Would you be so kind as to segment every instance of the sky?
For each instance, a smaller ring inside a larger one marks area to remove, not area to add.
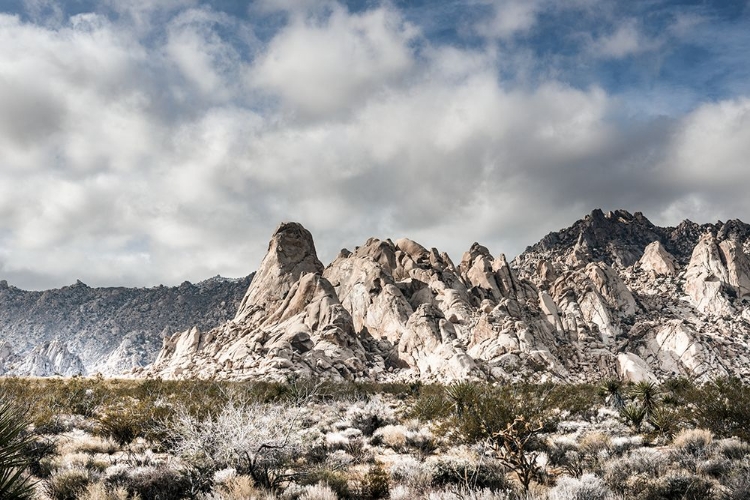
[[[549,232],[566,227],[595,208],[640,211],[658,225],[675,225],[685,218],[700,222],[750,218],[750,7],[748,1],[483,0],[351,1],[306,0],[214,1],[186,0],[0,0],[0,278],[23,289],[46,289],[83,281],[91,286],[151,286],[201,280],[216,275],[243,277],[258,267],[274,230],[281,221],[299,221],[313,233],[320,259],[328,264],[342,247],[353,248],[370,238],[408,238],[448,253],[456,263],[475,240],[511,259]]]

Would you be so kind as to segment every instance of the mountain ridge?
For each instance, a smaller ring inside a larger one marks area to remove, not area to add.
[[[0,345],[0,374],[35,376],[93,374],[99,372],[109,375],[120,374],[137,366],[152,363],[161,345],[163,336],[196,324],[209,327],[231,317],[251,280],[251,276],[235,279],[215,277],[193,284],[187,281],[176,287],[159,286],[148,288],[106,287],[90,287],[79,280],[71,285],[44,291],[26,291],[0,280]]]
[[[259,273],[267,278],[250,286],[236,318],[207,332],[194,329],[172,335],[166,342],[155,364],[138,374],[171,377],[259,378],[282,379],[293,375],[343,379],[444,381],[457,379],[590,381],[614,375],[629,380],[656,380],[679,374],[700,380],[726,375],[750,378],[750,258],[750,226],[737,220],[700,225],[687,221],[669,229],[655,226],[641,213],[594,211],[568,228],[548,235],[509,264],[502,254],[495,259],[488,249],[475,242],[456,266],[448,255],[405,238],[397,240],[371,238],[351,251],[345,249],[322,271],[310,233],[297,223],[282,223],[273,236]],[[301,251],[288,254],[294,274],[275,264],[285,246]],[[259,293],[278,296],[273,302],[256,299]]]
[[[566,228],[550,233],[510,262],[475,242],[456,264],[447,254],[405,238],[395,240],[371,238],[352,250],[344,249],[326,267],[318,258],[312,234],[299,223],[282,223],[272,235],[267,253],[255,274],[238,282],[215,277],[200,283],[140,290],[144,298],[135,300],[125,288],[92,289],[80,282],[51,292],[24,292],[0,282],[0,366],[7,374],[70,374],[101,372],[108,375],[282,380],[289,377],[319,377],[337,380],[422,381],[476,380],[581,382],[616,376],[626,380],[658,380],[681,375],[700,381],[727,375],[750,379],[750,225],[736,219],[702,225],[687,220],[674,227],[657,227],[640,212],[596,210]],[[12,323],[8,319],[9,304],[22,311]],[[89,299],[95,290],[121,298]],[[64,330],[52,332],[50,324],[65,324]],[[14,305],[14,294],[27,297]]]

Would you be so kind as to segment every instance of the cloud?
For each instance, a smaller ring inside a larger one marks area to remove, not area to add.
[[[358,14],[351,14],[343,7],[334,5],[330,14],[323,19],[301,15],[294,16],[290,24],[274,37],[256,62],[249,76],[250,84],[280,98],[285,106],[306,116],[319,116],[340,112],[361,101],[374,92],[378,92],[392,82],[400,80],[414,66],[414,56],[409,46],[412,39],[418,35],[417,30],[406,22],[392,9],[381,7]]]
[[[490,38],[506,39],[518,34],[524,33],[531,29],[536,23],[537,16],[544,4],[538,0],[499,0],[492,5],[493,9],[492,15],[488,18],[478,22],[475,28],[478,34]]]
[[[605,58],[619,59],[646,51],[653,50],[659,46],[659,42],[648,38],[639,30],[638,23],[633,19],[628,19],[617,24],[612,32],[591,41],[589,48],[592,53],[600,57]]]
[[[331,260],[342,246],[360,245],[369,237],[409,237],[449,252],[456,261],[474,240],[512,256],[548,232],[565,226],[595,207],[641,210],[663,223],[675,223],[680,213],[703,221],[702,213],[731,218],[750,214],[740,188],[747,185],[746,167],[750,106],[745,96],[720,99],[675,113],[631,114],[639,89],[616,94],[595,79],[578,86],[551,71],[533,81],[517,75],[544,62],[531,47],[505,43],[517,35],[532,36],[541,18],[559,12],[547,4],[499,3],[487,27],[486,40],[428,37],[412,16],[387,3],[357,10],[332,2],[277,4],[254,4],[245,18],[190,1],[177,0],[153,9],[142,2],[111,3],[92,13],[65,15],[55,24],[0,13],[0,146],[4,154],[0,176],[0,278],[25,287],[59,286],[80,279],[92,285],[151,285],[203,279],[216,274],[248,275],[259,264],[273,228],[282,220],[299,220],[313,232],[322,260]],[[652,45],[643,26],[623,15],[593,55],[587,47],[574,55],[581,65],[638,55]]]
[[[667,154],[659,170],[663,182],[671,184],[678,193],[664,211],[668,215],[682,213],[684,217],[700,220],[711,220],[735,218],[743,214],[750,213],[750,204],[746,195],[746,186],[750,185],[750,170],[747,165],[750,154],[750,99],[745,97],[704,104],[680,120],[667,147]]]

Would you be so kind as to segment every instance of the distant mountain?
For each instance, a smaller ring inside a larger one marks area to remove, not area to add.
[[[169,377],[263,378],[283,379],[289,376],[315,376],[337,379],[449,381],[453,379],[595,381],[614,376],[629,380],[656,380],[678,375],[703,380],[730,374],[750,381],[750,226],[738,220],[701,225],[686,221],[671,229],[656,226],[640,213],[594,211],[568,228],[548,235],[510,263],[475,242],[456,266],[446,254],[404,238],[396,241],[372,238],[352,251],[344,250],[326,267],[318,260],[311,234],[297,223],[283,223],[272,237],[268,251],[234,318],[210,330],[199,324],[166,338],[154,364],[136,374]]]
[[[239,279],[214,278],[195,284],[185,282],[178,287],[132,288],[91,288],[80,282],[70,286],[41,292],[20,290],[0,280],[0,373],[36,376],[90,374],[100,372],[106,375],[120,374],[153,362],[166,336],[194,325],[207,329],[220,324],[233,316],[252,279],[248,277]]]

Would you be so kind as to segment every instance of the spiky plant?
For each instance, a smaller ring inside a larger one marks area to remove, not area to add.
[[[647,412],[645,408],[634,402],[624,406],[619,410],[621,418],[637,432],[640,432],[641,426],[646,416]]]
[[[657,384],[649,381],[643,380],[635,384],[631,390],[632,395],[639,400],[646,413],[646,416],[651,415],[659,404],[658,397],[659,399],[660,390]]]
[[[459,418],[463,416],[464,412],[468,406],[475,403],[478,396],[479,390],[478,386],[474,382],[468,381],[458,381],[452,383],[445,388],[445,394],[453,407],[454,414]]]
[[[612,404],[617,410],[623,409],[624,403],[622,393],[622,382],[618,379],[614,378],[610,378],[605,380],[600,388],[601,393],[605,396],[609,396]]]
[[[25,472],[28,462],[25,452],[32,439],[25,433],[27,422],[23,413],[4,399],[0,398],[0,498],[9,500],[24,499],[31,499],[33,495],[33,487],[28,476]]]

